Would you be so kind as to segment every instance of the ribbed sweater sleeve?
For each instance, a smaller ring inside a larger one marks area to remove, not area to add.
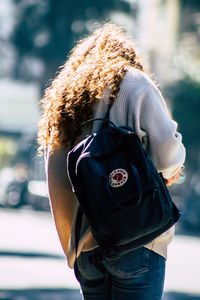
[[[139,125],[141,130],[145,131],[147,137],[148,143],[147,150],[158,171],[162,173],[165,178],[169,178],[175,175],[184,162],[185,158],[185,149],[182,143],[182,138],[181,134],[177,130],[177,123],[170,118],[164,101],[159,91],[154,87],[152,87],[143,93],[137,100],[136,104],[138,109],[138,113],[136,117],[136,121]]]

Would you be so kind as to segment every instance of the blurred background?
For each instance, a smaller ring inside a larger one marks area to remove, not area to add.
[[[39,101],[45,89],[66,59],[76,40],[83,37],[100,26],[102,22],[110,20],[125,27],[133,37],[143,57],[148,70],[159,85],[170,109],[173,117],[178,123],[187,151],[187,159],[184,170],[185,180],[174,185],[170,189],[175,202],[182,212],[182,217],[176,227],[176,236],[169,248],[169,256],[167,268],[164,299],[200,299],[200,128],[200,0],[194,0],[83,0],[64,1],[60,0],[0,0],[0,270],[0,299],[59,299],[82,299],[72,271],[68,269],[57,237],[51,215],[48,201],[43,158],[37,157],[37,144],[36,140],[37,126],[41,111]]]

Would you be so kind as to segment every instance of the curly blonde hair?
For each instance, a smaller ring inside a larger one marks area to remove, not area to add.
[[[60,147],[67,147],[77,127],[84,121],[91,117],[93,105],[101,99],[103,91],[108,87],[111,89],[110,101],[114,101],[119,91],[119,85],[128,69],[133,67],[143,71],[143,67],[137,54],[132,40],[127,35],[123,29],[112,23],[107,23],[98,29],[90,36],[78,42],[72,51],[71,54],[56,78],[52,82],[51,86],[46,89],[44,97],[42,100],[43,112],[39,125],[38,140],[40,152],[50,146],[52,151]]]

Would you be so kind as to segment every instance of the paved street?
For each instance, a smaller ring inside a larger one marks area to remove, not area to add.
[[[0,214],[0,299],[9,300],[61,300],[65,299],[72,300],[80,300],[81,298],[77,283],[74,277],[73,271],[68,268],[59,243],[50,213],[36,212],[29,210],[9,210],[1,209]],[[200,299],[200,239],[192,237],[180,236],[176,236],[173,243],[169,246],[169,255],[168,257],[164,300],[191,300]]]

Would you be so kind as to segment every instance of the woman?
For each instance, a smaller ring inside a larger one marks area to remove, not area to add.
[[[179,179],[185,158],[185,152],[181,136],[177,131],[177,125],[170,117],[161,94],[144,70],[143,66],[137,54],[133,43],[126,35],[123,30],[114,24],[108,23],[87,38],[79,42],[72,52],[69,58],[58,75],[46,91],[43,101],[43,114],[39,126],[38,140],[40,145],[40,150],[45,150],[46,154],[47,178],[52,211],[59,237],[68,262],[69,267],[73,268],[76,257],[74,241],[74,223],[76,219],[77,201],[72,192],[69,180],[66,174],[66,157],[73,134],[77,127],[84,121],[92,117],[104,117],[106,113],[108,100],[113,102],[110,113],[110,118],[117,126],[128,125],[134,128],[158,170],[162,173],[168,186]],[[82,222],[81,237],[78,245],[77,262],[79,277],[84,299],[105,299],[105,288],[107,283],[107,274],[112,275],[112,280],[109,284],[110,299],[120,300],[133,299],[148,299],[156,300],[162,297],[165,269],[165,262],[167,255],[167,246],[172,239],[174,230],[172,228],[144,247],[130,252],[117,259],[98,259],[98,244],[93,238],[86,217]],[[95,286],[89,284],[92,279],[100,283]],[[91,131],[91,127],[87,129],[80,138]],[[93,128],[94,132],[99,127],[96,123]]]

